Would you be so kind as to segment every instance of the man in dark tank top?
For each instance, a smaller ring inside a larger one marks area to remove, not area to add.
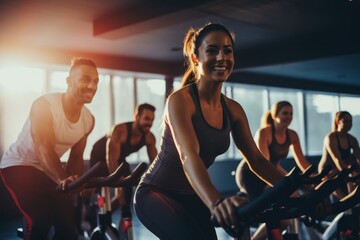
[[[130,122],[120,123],[112,127],[108,135],[104,136],[95,143],[91,152],[90,165],[92,166],[99,161],[103,161],[107,163],[108,169],[109,172],[103,172],[102,175],[106,175],[115,171],[120,164],[125,163],[129,175],[131,173],[130,166],[126,161],[126,157],[135,152],[139,151],[144,146],[146,146],[150,164],[152,162],[157,154],[156,141],[154,134],[150,130],[153,124],[155,113],[155,107],[147,103],[144,103],[137,106],[134,115],[134,121]],[[115,190],[115,195],[112,201],[114,205],[122,204],[122,219],[131,218],[130,204],[133,190],[131,186],[126,188],[120,188]],[[106,159],[106,152],[108,149],[108,159]]]

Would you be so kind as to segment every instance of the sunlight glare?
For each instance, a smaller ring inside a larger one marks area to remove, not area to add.
[[[44,83],[44,70],[39,68],[27,67],[16,65],[3,65],[0,69],[0,84],[2,87],[2,89],[8,93],[20,93],[32,91],[35,92],[40,93],[43,91]]]
[[[68,76],[69,75],[67,71],[55,71],[51,73],[51,77],[50,86],[49,86],[52,91],[65,91],[67,87],[66,79]]]
[[[164,80],[152,79],[148,79],[146,83],[149,88],[151,93],[162,96],[164,94],[165,90],[165,82]]]

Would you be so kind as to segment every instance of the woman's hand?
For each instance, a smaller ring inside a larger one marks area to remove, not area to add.
[[[237,227],[238,222],[236,216],[236,208],[238,208],[242,206],[247,202],[246,198],[238,196],[233,196],[223,199],[219,199],[215,204],[215,205],[211,211],[212,215],[216,217],[217,221],[221,227],[225,227],[228,226],[233,227]]]

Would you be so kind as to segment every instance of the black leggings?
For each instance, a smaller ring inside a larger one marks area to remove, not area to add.
[[[137,215],[141,222],[153,233],[162,240],[217,240],[215,229],[210,220],[211,215],[209,210],[197,195],[186,195],[170,193],[162,191],[152,186],[140,184],[135,193],[134,207]]]
[[[55,234],[54,239],[77,239],[78,236],[74,219],[74,209],[72,200],[68,194],[56,192],[56,184],[41,171],[33,167],[25,166],[17,166],[13,167],[10,167],[0,170],[0,174],[1,184],[3,184],[11,196],[14,202],[26,220],[26,228],[25,239],[46,239],[51,226],[54,226],[55,230]]]

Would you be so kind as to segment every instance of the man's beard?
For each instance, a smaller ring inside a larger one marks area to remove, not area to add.
[[[136,124],[138,130],[142,133],[145,134],[150,131],[145,130],[146,127],[149,127],[149,130],[151,126],[145,125],[143,125],[143,126],[139,123]]]

